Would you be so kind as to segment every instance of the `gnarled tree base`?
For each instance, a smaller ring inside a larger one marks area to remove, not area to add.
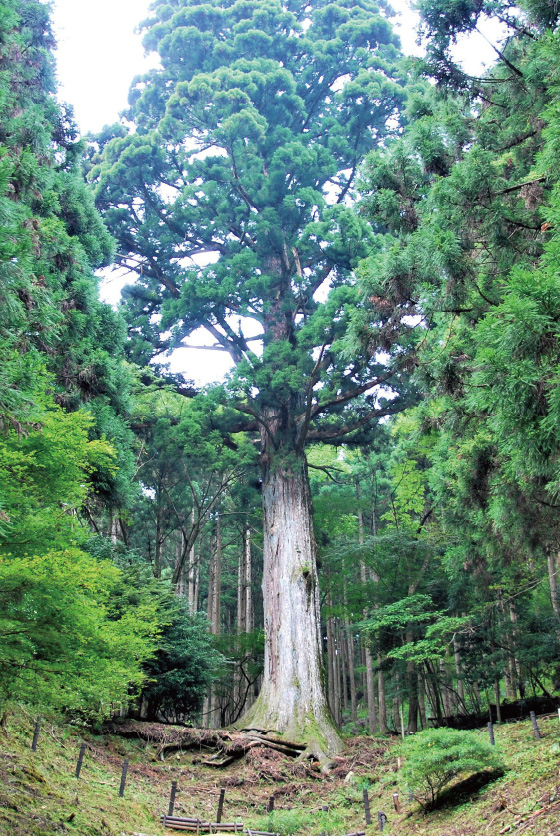
[[[156,746],[156,754],[162,761],[170,753],[191,749],[206,750],[206,754],[200,758],[200,763],[207,766],[218,768],[226,767],[252,750],[259,747],[271,749],[295,760],[308,757],[311,753],[307,744],[303,742],[296,742],[265,730],[257,729],[248,729],[241,731],[215,730],[198,729],[135,721],[106,723],[104,730],[108,733],[124,737],[141,739]],[[324,757],[320,757],[321,766],[324,762]]]
[[[342,751],[344,745],[327,712],[323,716],[291,717],[289,721],[280,725],[278,716],[270,711],[259,698],[247,713],[235,724],[235,728],[246,734],[258,734],[264,740],[272,741],[285,747],[293,747],[298,749],[299,759],[312,758],[320,762],[322,770],[329,771],[332,757]],[[293,740],[302,741],[294,745]]]

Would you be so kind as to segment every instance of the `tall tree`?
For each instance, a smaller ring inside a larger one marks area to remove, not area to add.
[[[499,681],[505,673],[507,696],[513,696],[527,678],[539,679],[546,654],[532,655],[524,637],[530,634],[533,647],[540,641],[526,593],[550,576],[551,608],[537,630],[547,631],[549,647],[556,647],[553,613],[557,607],[558,493],[557,396],[558,247],[557,240],[557,77],[558,35],[546,29],[558,22],[558,5],[525,0],[517,4],[423,0],[424,30],[430,39],[427,70],[441,85],[422,97],[411,96],[408,110],[411,120],[403,138],[369,160],[364,181],[369,183],[365,209],[384,219],[396,242],[381,259],[373,257],[364,271],[368,298],[395,311],[416,312],[425,327],[418,357],[418,381],[428,396],[415,417],[431,445],[429,479],[436,511],[449,538],[444,561],[455,589],[453,596],[458,612],[473,611],[476,599],[484,603],[479,622],[479,642],[486,642],[484,664],[491,660],[496,698],[500,696]],[[457,36],[475,29],[482,15],[494,15],[509,28],[509,37],[496,46],[496,64],[481,78],[469,78],[453,63],[450,47]],[[470,659],[464,672],[481,682],[480,665]],[[475,579],[467,605],[460,591],[469,589],[469,575]],[[461,91],[459,96],[449,95],[449,82]]]
[[[104,153],[90,173],[99,206],[118,241],[120,262],[137,276],[125,297],[134,357],[146,361],[164,351],[201,341],[190,336],[204,329],[213,341],[211,349],[228,352],[236,367],[224,392],[239,416],[237,427],[259,432],[264,518],[265,675],[261,694],[243,723],[305,737],[317,755],[340,747],[323,691],[318,586],[305,448],[307,442],[345,440],[396,408],[399,400],[385,401],[379,388],[390,383],[398,391],[396,367],[387,367],[373,345],[351,360],[339,350],[358,298],[352,271],[373,236],[348,206],[357,169],[365,154],[396,128],[404,78],[399,77],[397,39],[374,0],[299,3],[264,0],[235,1],[155,0],[152,16],[144,23],[146,48],[159,51],[162,66],[135,81],[130,96],[134,133],[104,131],[97,148]]]

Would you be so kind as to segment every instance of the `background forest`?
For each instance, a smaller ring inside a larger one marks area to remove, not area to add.
[[[160,66],[132,82],[129,111],[96,137],[81,138],[70,109],[57,103],[49,7],[38,0],[0,0],[0,713],[16,700],[55,708],[73,718],[95,723],[118,710],[149,719],[217,727],[236,722],[261,692],[265,637],[262,592],[270,461],[309,477],[320,596],[321,640],[331,713],[344,730],[406,733],[494,710],[499,720],[508,701],[557,694],[560,687],[560,431],[560,174],[557,150],[560,126],[558,4],[552,0],[418,0],[425,59],[402,56],[385,1],[312,0],[304,10],[291,0],[156,0],[144,27],[146,48],[159,54]],[[229,352],[234,366],[225,382],[202,389],[166,368],[166,357],[180,345],[196,344],[202,327],[212,336],[211,350]],[[482,77],[470,77],[453,60],[457,37],[485,27],[490,19],[502,25],[495,63]],[[133,274],[117,311],[99,300],[97,271],[115,265]]]

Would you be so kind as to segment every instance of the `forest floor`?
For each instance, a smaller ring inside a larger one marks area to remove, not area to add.
[[[560,727],[557,715],[539,718],[542,740],[534,740],[530,720],[495,727],[496,741],[507,765],[503,776],[489,782],[463,781],[450,789],[438,810],[425,814],[400,791],[400,813],[394,809],[393,793],[397,792],[397,741],[365,736],[347,738],[347,751],[335,761],[332,773],[328,777],[271,749],[256,747],[227,767],[219,770],[199,763],[209,754],[192,749],[170,753],[161,761],[161,745],[113,735],[98,735],[44,718],[35,753],[31,749],[35,719],[20,709],[9,717],[5,735],[0,731],[0,835],[5,836],[53,836],[58,833],[79,836],[158,836],[180,832],[163,829],[158,818],[168,810],[171,782],[179,782],[174,814],[215,822],[220,789],[225,787],[224,822],[241,822],[249,828],[305,836],[339,836],[365,830],[368,836],[379,833],[378,812],[386,813],[385,836],[416,834],[427,836],[480,836],[521,833],[538,836],[560,836]],[[80,779],[74,777],[81,742],[88,743]],[[363,789],[369,790],[372,824],[365,827]],[[124,797],[119,797],[123,759],[130,759]],[[274,796],[274,813],[266,813],[270,797]]]

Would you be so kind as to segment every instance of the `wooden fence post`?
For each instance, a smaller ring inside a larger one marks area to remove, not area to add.
[[[168,816],[173,816],[174,807],[175,803],[175,799],[177,791],[177,781],[172,781],[170,796],[168,812]]]
[[[223,787],[220,791],[220,793],[218,805],[218,809],[216,818],[216,822],[220,824],[222,818],[224,801],[226,791]]]
[[[536,715],[534,711],[530,711],[530,716],[533,728],[534,735],[537,740],[542,738],[537,724]]]
[[[125,758],[123,762],[122,772],[119,793],[119,797],[124,797],[124,793],[129,762],[129,758]]]
[[[86,748],[86,743],[82,742],[80,749],[76,768],[75,777],[79,779],[84,757]]]
[[[366,825],[371,825],[371,817],[369,800],[367,788],[364,787],[363,792],[363,798],[365,817]]]
[[[494,746],[495,744],[493,726],[492,722],[488,722],[488,729],[490,741],[491,745]]]
[[[37,747],[41,726],[41,722],[42,718],[40,716],[36,722],[33,739],[31,748],[33,752],[37,752]]]

